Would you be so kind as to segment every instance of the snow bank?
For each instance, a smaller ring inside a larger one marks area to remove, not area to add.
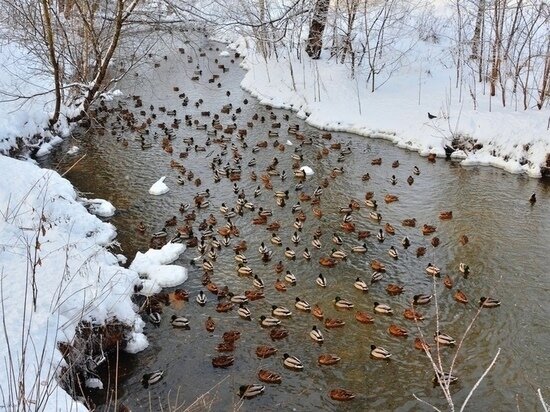
[[[169,190],[168,186],[164,183],[165,178],[167,177],[163,176],[158,181],[153,184],[149,190],[150,195],[161,195],[167,193]]]
[[[103,199],[81,199],[82,202],[88,210],[92,214],[102,217],[110,217],[114,215],[116,208],[109,202]]]
[[[144,253],[137,252],[136,256],[129,269],[136,271],[141,276],[145,278],[143,282],[143,293],[147,294],[159,292],[162,287],[171,287],[176,286],[186,281],[188,277],[187,269],[181,266],[169,264],[173,262],[186,250],[185,245],[178,243],[168,243],[159,250],[151,249]]]
[[[55,372],[64,362],[55,344],[60,341],[70,342],[75,333],[75,328],[81,319],[97,324],[116,318],[134,328],[128,350],[134,352],[145,347],[148,342],[142,333],[143,321],[136,314],[130,298],[133,287],[139,280],[137,273],[119,266],[116,257],[105,248],[116,236],[115,228],[90,214],[78,200],[71,184],[53,171],[41,169],[31,163],[0,156],[0,168],[3,174],[0,185],[0,291],[7,331],[0,333],[0,363],[9,365],[8,346],[15,366],[15,379],[25,381],[26,400],[44,401],[43,411],[58,411],[59,405],[63,405],[63,410],[86,410],[57,385]],[[16,388],[8,383],[13,378],[3,366],[0,370],[0,382],[5,400]],[[19,373],[22,343],[22,330],[33,338],[25,362],[25,369]],[[35,307],[33,303],[33,279],[35,290]],[[43,364],[39,365],[41,353],[43,349]]]

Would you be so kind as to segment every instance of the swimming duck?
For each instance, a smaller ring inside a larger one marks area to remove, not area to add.
[[[362,231],[358,231],[358,235],[357,238],[358,240],[362,240],[367,238],[370,237],[371,233],[370,231],[366,230]]]
[[[378,302],[374,302],[374,308],[375,312],[382,314],[386,314],[389,315],[393,314],[393,311],[390,306],[386,304],[382,304]]]
[[[420,175],[420,171],[418,167],[416,166],[414,166],[413,170],[413,174],[416,175]]]
[[[391,246],[388,252],[389,255],[394,259],[398,259],[398,253],[394,246]]]
[[[287,288],[285,283],[279,280],[279,278],[277,278],[274,285],[276,290],[280,292],[286,292]]]
[[[430,351],[430,347],[428,343],[420,337],[416,337],[414,343],[414,345],[415,349],[419,350]]]
[[[277,327],[270,330],[270,338],[273,340],[281,340],[287,337],[288,337],[289,334],[287,330],[281,327]]]
[[[370,218],[379,222],[382,220],[382,215],[380,213],[373,211],[372,210],[369,214],[369,216]]]
[[[139,222],[138,227],[137,225],[137,230],[140,234],[144,234],[146,230],[146,227],[144,223],[143,222]]]
[[[334,299],[334,306],[338,307],[336,308],[347,309],[353,309],[353,302],[352,304],[349,300],[343,299],[339,296],[336,296]]]
[[[377,359],[389,359],[391,356],[390,352],[389,352],[385,349],[381,347],[378,347],[374,345],[371,345],[371,350],[370,354],[372,358]]]
[[[170,324],[175,328],[182,328],[189,329],[189,321],[186,317],[180,316],[172,315]]]
[[[354,283],[354,287],[359,290],[365,292],[369,291],[368,290],[368,285],[359,277],[357,277]]]
[[[305,260],[310,260],[311,258],[311,254],[308,249],[309,248],[305,248],[303,253],[302,255]]]
[[[456,343],[455,339],[448,335],[440,332],[441,331],[437,331],[434,335],[434,340],[438,343],[442,345],[445,345],[452,346]]]
[[[424,224],[422,228],[422,234],[424,235],[428,235],[434,233],[437,229],[436,227],[431,225],[425,224]]]
[[[414,218],[407,218],[402,221],[402,225],[406,227],[415,227],[416,225],[416,219]]]
[[[329,329],[342,327],[345,325],[345,321],[341,320],[342,319],[330,318],[326,318],[324,322],[326,328]]]
[[[225,368],[230,366],[233,365],[234,361],[234,357],[229,355],[222,355],[212,359],[212,365],[217,368]]]
[[[343,243],[343,241],[341,237],[336,233],[334,233],[332,238],[332,242],[337,245],[342,245]]]
[[[335,266],[336,266],[337,262],[336,260],[329,257],[321,257],[319,260],[319,264],[322,266],[331,268]]]
[[[431,299],[432,299],[432,295],[422,294],[418,294],[413,296],[412,304],[415,305],[422,305],[430,303]]]
[[[278,374],[264,369],[260,369],[258,373],[258,377],[260,381],[273,384],[280,383],[282,382],[282,377]]]
[[[408,320],[419,321],[423,320],[424,318],[421,314],[416,311],[417,310],[407,308],[404,312],[404,318]]]
[[[212,263],[206,259],[203,259],[203,261],[202,268],[206,271],[208,272],[212,272],[214,269],[214,267]]]
[[[416,254],[417,258],[425,255],[426,251],[426,248],[424,247],[418,247],[416,251]]]
[[[209,332],[213,332],[215,329],[215,325],[216,327],[214,320],[209,316],[205,322],[205,329]]]
[[[141,381],[143,385],[145,388],[158,382],[163,378],[164,371],[160,370],[158,370],[153,372],[144,374]]]
[[[275,272],[278,274],[283,272],[284,270],[284,264],[281,262],[283,261],[279,261],[275,267]]]
[[[337,401],[348,401],[353,400],[356,396],[354,393],[348,390],[341,388],[335,388],[337,389],[332,389],[329,393],[330,398]]]
[[[492,308],[500,306],[501,302],[499,300],[489,297],[481,297],[480,300],[480,306],[484,308]]]
[[[318,319],[322,321],[325,316],[325,315],[323,311],[319,305],[315,305],[311,311],[311,314]]]
[[[385,238],[385,236],[382,230],[383,229],[379,229],[377,236],[377,239],[380,243],[384,242]]]
[[[385,289],[388,294],[393,295],[397,295],[402,293],[403,291],[403,286],[400,286],[396,284],[391,283],[387,285]]]
[[[469,240],[468,236],[464,235],[461,235],[459,239],[459,243],[463,246],[467,244],[469,241]]]
[[[347,254],[345,252],[341,250],[336,250],[334,247],[331,252],[331,257],[337,259],[345,260],[347,258]]]
[[[395,202],[399,200],[399,197],[395,195],[391,194],[386,194],[384,198],[384,201],[389,204]]]
[[[245,304],[249,301],[247,297],[243,295],[234,295],[234,294],[230,292],[226,294],[230,299],[231,302],[237,304]]]
[[[316,281],[317,285],[318,285],[324,288],[325,286],[326,288],[327,284],[325,277],[320,273],[317,278]]]
[[[255,352],[258,357],[263,359],[268,358],[272,356],[277,353],[277,349],[275,348],[264,345],[262,345],[257,347]]]
[[[266,297],[262,291],[256,291],[248,290],[243,294],[250,300],[248,301],[253,301],[261,299]]]
[[[285,257],[291,260],[295,260],[296,258],[296,256],[295,251],[292,250],[288,247],[286,247],[285,252]]]
[[[369,324],[374,323],[374,319],[371,315],[366,312],[362,311],[357,311],[355,315],[355,319],[359,322],[365,324]]]
[[[237,271],[239,275],[244,276],[251,276],[253,275],[253,271],[250,267],[243,264],[239,264],[237,268]]]
[[[295,356],[291,356],[287,353],[286,352],[283,356],[283,362],[284,366],[290,369],[297,370],[303,370],[303,365],[301,361],[296,357]]]
[[[441,211],[439,214],[439,219],[444,220],[448,220],[452,219],[453,215],[453,212],[451,211]]]
[[[352,247],[351,251],[354,253],[362,254],[367,252],[367,246],[364,242],[362,245],[360,245]]]
[[[393,324],[391,324],[388,329],[388,333],[393,336],[400,337],[406,337],[408,336],[408,332],[403,328],[397,325]]]
[[[160,325],[161,321],[161,317],[160,313],[156,312],[151,312],[149,315],[149,320],[153,325],[157,327]]]
[[[452,278],[448,275],[446,275],[444,279],[444,286],[450,289],[453,287],[453,282]]]
[[[253,284],[253,286],[257,288],[262,289],[264,288],[264,283],[261,278],[258,277],[258,275],[254,275]]]
[[[459,271],[464,274],[464,277],[467,277],[469,275],[470,271],[469,266],[461,262],[460,264],[459,262]]]
[[[233,303],[229,302],[221,302],[219,303],[218,303],[215,310],[219,313],[225,313],[231,311],[233,308]]]
[[[425,270],[428,275],[435,276],[440,276],[440,269],[432,264],[430,263],[429,262]]]
[[[296,245],[300,243],[301,239],[300,235],[296,232],[295,231],[291,238],[292,243],[294,243]]]
[[[272,233],[272,235],[270,239],[271,243],[275,245],[282,245],[282,241],[280,237],[275,233]]]
[[[468,303],[468,299],[465,293],[460,290],[457,290],[454,295],[454,298],[457,302],[466,304]]]
[[[342,359],[338,356],[333,354],[320,354],[318,358],[318,363],[321,365],[329,366],[337,363]]]
[[[272,305],[272,315],[277,317],[286,318],[290,317],[292,314],[292,312],[288,309],[284,307],[275,305]]]
[[[535,204],[537,200],[536,197],[536,193],[534,193],[530,196],[529,201],[531,205],[534,205]]]
[[[386,223],[384,227],[385,232],[389,234],[390,235],[395,235],[395,229],[390,223]]]
[[[385,265],[382,263],[375,259],[371,261],[370,265],[372,269],[376,271],[383,272],[385,271]]]
[[[314,236],[312,242],[311,241],[312,246],[318,249],[321,249],[322,246],[320,241],[317,236]]]
[[[430,242],[433,247],[438,247],[440,243],[440,241],[439,237],[435,237],[431,239],[431,242]]]
[[[296,297],[295,302],[295,307],[299,310],[305,311],[307,312],[311,311],[311,307],[309,303],[306,301],[298,297]]]
[[[205,305],[207,301],[207,297],[202,290],[201,290],[197,296],[196,297],[196,301],[200,306],[204,306]]]
[[[297,284],[296,283],[296,279],[295,275],[291,272],[287,270],[284,280],[293,285]]]
[[[293,226],[296,230],[301,231],[303,228],[303,221],[297,218],[294,223]]]
[[[414,183],[414,179],[413,177],[409,175],[407,179],[407,183],[410,185],[412,185]]]
[[[243,254],[239,252],[236,252],[234,258],[238,263],[246,264],[248,262],[246,256]]]
[[[366,199],[365,202],[366,206],[370,208],[375,209],[377,208],[377,201],[373,199]]]
[[[371,284],[375,283],[379,281],[383,278],[383,272],[377,271],[375,271],[371,276]]]
[[[324,341],[323,335],[322,334],[320,330],[314,325],[312,328],[312,329],[309,334],[310,336],[315,342],[319,343],[323,343]]]
[[[174,298],[175,300],[184,301],[188,301],[189,294],[186,290],[179,288],[174,291]]]

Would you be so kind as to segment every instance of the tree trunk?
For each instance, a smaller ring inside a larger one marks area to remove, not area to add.
[[[55,107],[54,112],[49,122],[49,126],[52,127],[56,124],[59,119],[62,98],[61,91],[61,84],[59,63],[56,56],[53,31],[48,1],[46,0],[41,0],[44,22],[43,24],[46,36],[49,58],[52,68],[54,76],[55,92]]]
[[[320,56],[322,48],[323,34],[326,24],[327,15],[329,4],[329,0],[318,0],[315,5],[312,22],[311,22],[308,39],[308,43],[306,47],[306,52],[312,59],[318,59]]]
[[[543,108],[544,103],[547,97],[550,92],[550,40],[547,44],[547,47],[545,63],[542,79],[542,83],[540,87],[539,96],[538,103],[537,101],[537,106],[539,110]]]
[[[481,37],[481,31],[485,9],[485,0],[479,0],[475,26],[472,41],[472,48],[470,58],[473,59],[481,58],[479,51],[480,47]]]

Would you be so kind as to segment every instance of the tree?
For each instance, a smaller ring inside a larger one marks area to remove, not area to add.
[[[327,15],[330,0],[317,0],[314,9],[312,20],[310,26],[308,40],[306,48],[306,52],[312,59],[319,59],[322,50],[323,40],[322,39],[327,20]]]

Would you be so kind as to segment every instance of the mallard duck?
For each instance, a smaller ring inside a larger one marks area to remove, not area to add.
[[[422,234],[424,235],[428,235],[433,233],[437,230],[435,226],[430,225],[426,224],[424,224],[422,228]]]
[[[375,209],[377,208],[377,201],[373,199],[369,199],[365,200],[365,205],[370,208]]]
[[[290,317],[292,314],[292,312],[288,309],[284,307],[275,305],[272,305],[272,315],[277,317],[286,318]]]
[[[426,251],[426,248],[424,247],[418,247],[416,251],[416,254],[417,258],[425,255]]]
[[[357,396],[352,392],[342,388],[335,388],[337,389],[332,389],[329,393],[330,398],[337,401],[348,401],[352,400]]]
[[[440,332],[441,331],[437,331],[434,335],[434,340],[438,343],[442,345],[446,345],[451,346],[455,345],[456,342],[455,339],[448,335]]]
[[[286,284],[282,281],[279,280],[279,278],[277,278],[274,285],[276,290],[280,292],[286,292],[287,290]]]
[[[241,253],[237,252],[236,251],[234,258],[236,262],[244,264],[248,263],[248,261],[245,255]]]
[[[380,213],[373,211],[369,213],[369,217],[374,220],[380,222],[382,219],[382,215]]]
[[[461,262],[460,264],[459,262],[459,271],[464,274],[465,278],[466,277],[470,274],[470,270],[469,266]]]
[[[272,233],[272,235],[270,239],[271,243],[275,245],[282,245],[282,241],[280,237],[275,233]]]
[[[388,180],[390,180],[390,184],[392,185],[396,185],[397,183],[397,179],[395,175],[392,175],[390,179]]]
[[[395,195],[391,194],[387,194],[386,196],[385,194],[384,201],[387,203],[391,203],[395,202],[399,200],[399,197]]]
[[[254,291],[248,290],[243,294],[250,300],[248,301],[253,301],[261,299],[266,297],[262,291]]]
[[[375,283],[379,281],[383,278],[384,275],[383,272],[375,271],[371,276],[371,284]]]
[[[408,320],[412,320],[419,321],[423,320],[424,318],[421,314],[416,311],[417,310],[407,308],[404,312],[404,318]]]
[[[241,385],[239,389],[239,396],[242,398],[249,399],[257,396],[263,393],[265,389],[265,385],[254,384],[250,384],[252,385]]]
[[[146,227],[144,223],[143,222],[139,222],[138,227],[137,225],[137,230],[140,234],[144,234],[146,230]]]
[[[280,320],[274,317],[268,316],[267,317],[263,315],[260,318],[260,322],[261,326],[266,327],[271,327],[279,325],[281,322]]]
[[[160,325],[161,321],[161,316],[159,312],[151,312],[149,315],[149,320],[151,323],[152,324],[157,327]]]
[[[322,321],[325,316],[325,315],[323,311],[319,305],[315,305],[311,311],[311,314],[318,319]]]
[[[295,302],[295,307],[300,310],[308,312],[311,311],[311,307],[309,303],[306,301],[298,297],[296,297]]]
[[[422,338],[418,337],[416,337],[414,343],[414,345],[415,349],[419,350],[423,350],[428,352],[430,351],[430,347],[428,343],[423,340]]]
[[[448,220],[452,219],[453,215],[453,212],[451,211],[441,211],[439,214],[439,219],[444,220]]]
[[[205,322],[205,329],[209,332],[213,332],[215,329],[215,325],[216,327],[214,320],[209,316]]]
[[[211,262],[206,259],[203,259],[202,268],[206,271],[208,272],[212,272],[214,270],[214,266]]]
[[[354,253],[362,254],[367,252],[368,250],[366,243],[361,244],[363,245],[359,245],[352,247],[351,251]]]
[[[320,219],[323,215],[323,213],[321,209],[316,207],[315,207],[311,210],[313,210],[313,214],[318,218]]]
[[[394,246],[390,246],[388,253],[393,259],[398,259],[398,253]]]
[[[362,311],[357,311],[355,315],[355,319],[359,322],[365,324],[369,324],[374,323],[374,319],[371,315],[366,312]]]
[[[481,297],[479,303],[481,307],[486,308],[492,308],[500,306],[501,302],[499,300],[489,297]]]
[[[234,342],[241,338],[241,334],[239,331],[235,330],[231,330],[223,333],[222,337],[223,341],[228,342]]]
[[[262,345],[257,347],[255,352],[258,357],[263,359],[268,358],[272,356],[277,353],[277,349],[275,348],[264,345]]]
[[[391,283],[387,285],[385,289],[386,291],[389,295],[397,295],[402,293],[403,291],[403,286],[400,286],[396,284]]]
[[[469,240],[468,236],[464,235],[461,235],[459,239],[459,243],[463,246],[467,244],[469,241]]]
[[[259,380],[266,383],[277,384],[282,382],[282,377],[278,374],[267,370],[261,369],[258,373],[258,376]]]
[[[371,160],[371,165],[381,165],[382,163],[382,158],[376,158]]]
[[[338,296],[336,296],[334,300],[334,305],[338,308],[347,309],[351,309],[354,307],[353,303],[345,299],[343,299]]]
[[[343,244],[343,241],[341,237],[336,233],[334,233],[332,237],[332,242],[335,244],[339,246]]]
[[[422,294],[418,294],[413,296],[412,304],[415,305],[424,305],[430,303],[432,298],[432,295]]]
[[[457,290],[454,295],[454,299],[458,302],[461,303],[466,304],[468,303],[468,299],[465,293],[460,290]]]
[[[218,292],[218,287],[215,283],[210,281],[208,277],[208,282],[206,285],[208,291],[212,293],[217,295],[219,291]]]
[[[385,238],[385,236],[382,230],[383,229],[379,229],[378,233],[377,234],[377,239],[380,243],[384,242]]]
[[[407,227],[415,227],[416,225],[416,219],[414,218],[407,218],[402,221],[402,226]]]
[[[251,319],[251,312],[247,306],[245,304],[241,303],[237,311],[238,315],[243,319],[250,321]]]
[[[264,242],[262,242],[258,249],[259,254],[262,255],[268,251],[268,248],[266,247]]]
[[[385,265],[377,260],[375,259],[371,261],[370,265],[372,269],[378,272],[385,272]]]
[[[284,254],[287,259],[294,260],[296,259],[296,255],[295,251],[291,249],[288,247],[286,247],[285,250]]]
[[[160,381],[163,377],[164,371],[160,370],[158,370],[153,372],[144,374],[142,378],[141,382],[145,388],[148,388],[149,386],[154,384]]]
[[[296,276],[291,272],[287,270],[284,278],[286,282],[290,283],[291,285],[295,285],[297,280],[296,281]]]
[[[342,327],[345,325],[345,321],[341,320],[342,319],[331,318],[327,318],[324,322],[326,328],[329,329]]]
[[[281,327],[275,327],[277,328],[272,328],[270,332],[270,338],[273,340],[280,340],[285,338],[288,337],[289,332],[285,329]]]
[[[175,328],[182,328],[189,329],[189,321],[186,317],[180,316],[172,315],[170,324]]]
[[[414,179],[413,177],[409,175],[407,179],[407,183],[410,185],[412,185],[414,183]]]
[[[329,257],[321,257],[319,260],[319,264],[322,266],[331,268],[335,266],[336,266],[337,262],[336,260]]]
[[[388,333],[393,336],[400,337],[406,337],[408,336],[408,332],[403,328],[397,325],[393,324],[391,324],[388,329]]]
[[[347,258],[347,254],[344,251],[335,249],[336,248],[332,248],[331,253],[331,257],[337,259],[344,260]]]
[[[446,275],[443,282],[445,287],[449,289],[451,289],[453,286],[453,282],[452,278],[448,275]]]
[[[312,242],[311,241],[312,246],[318,249],[321,249],[321,243],[317,236],[314,236]]]
[[[321,365],[329,366],[337,363],[342,359],[338,356],[333,354],[320,354],[318,358],[318,363]]]
[[[251,276],[253,275],[253,271],[250,267],[245,265],[241,263],[241,264],[238,265],[237,269],[237,273],[242,276]]]
[[[203,291],[201,290],[197,296],[196,297],[196,301],[200,306],[204,306],[205,305],[207,301],[207,297]]]
[[[317,285],[318,285],[324,288],[325,286],[326,288],[327,284],[325,277],[320,273],[317,278],[316,281]]]
[[[431,263],[428,263],[428,264],[425,270],[428,275],[435,276],[440,276],[440,269]]]
[[[367,290],[369,289],[367,284],[359,277],[357,277],[354,283],[354,287],[359,290],[365,292],[369,291]]]
[[[233,304],[230,302],[221,302],[216,305],[216,312],[220,313],[224,313],[228,312],[233,309]]]
[[[226,368],[234,364],[234,357],[230,355],[222,355],[212,359],[212,365],[217,368]]]
[[[305,260],[310,260],[311,258],[311,254],[308,249],[309,248],[305,248],[302,255]]]
[[[283,362],[284,366],[290,369],[297,370],[303,370],[303,365],[301,361],[296,357],[295,356],[291,356],[287,353],[286,352],[283,356]]]
[[[363,175],[362,176],[362,181],[366,181],[370,180],[370,175],[371,174],[367,173]]]
[[[375,312],[382,314],[386,314],[389,315],[393,314],[393,311],[390,306],[386,304],[382,304],[378,302],[374,302],[374,308]]]
[[[284,262],[280,261],[275,265],[275,271],[278,275],[279,274],[283,272],[285,268],[283,263]]]
[[[312,329],[309,334],[310,336],[315,342],[319,343],[323,343],[324,341],[323,335],[322,334],[320,330],[314,325],[312,328]]]
[[[188,301],[189,295],[189,294],[186,290],[179,288],[181,289],[176,289],[174,292],[174,298],[175,300],[184,301]]]
[[[440,242],[440,241],[439,237],[434,237],[433,239],[432,237],[430,244],[431,242],[431,244],[434,248],[439,246]]]
[[[219,352],[233,352],[235,349],[235,343],[233,342],[221,342],[216,346],[216,350]]]
[[[294,232],[294,233],[291,237],[291,242],[297,245],[300,243],[301,239],[300,235],[296,232]]]
[[[413,169],[413,174],[416,175],[420,175],[420,171],[418,167],[416,166],[414,166]]]
[[[388,359],[392,356],[391,355],[387,350],[381,347],[378,347],[374,345],[371,345],[371,350],[370,354],[372,358],[377,359]]]
[[[395,229],[390,223],[386,223],[384,227],[385,232],[391,235],[395,235]]]

